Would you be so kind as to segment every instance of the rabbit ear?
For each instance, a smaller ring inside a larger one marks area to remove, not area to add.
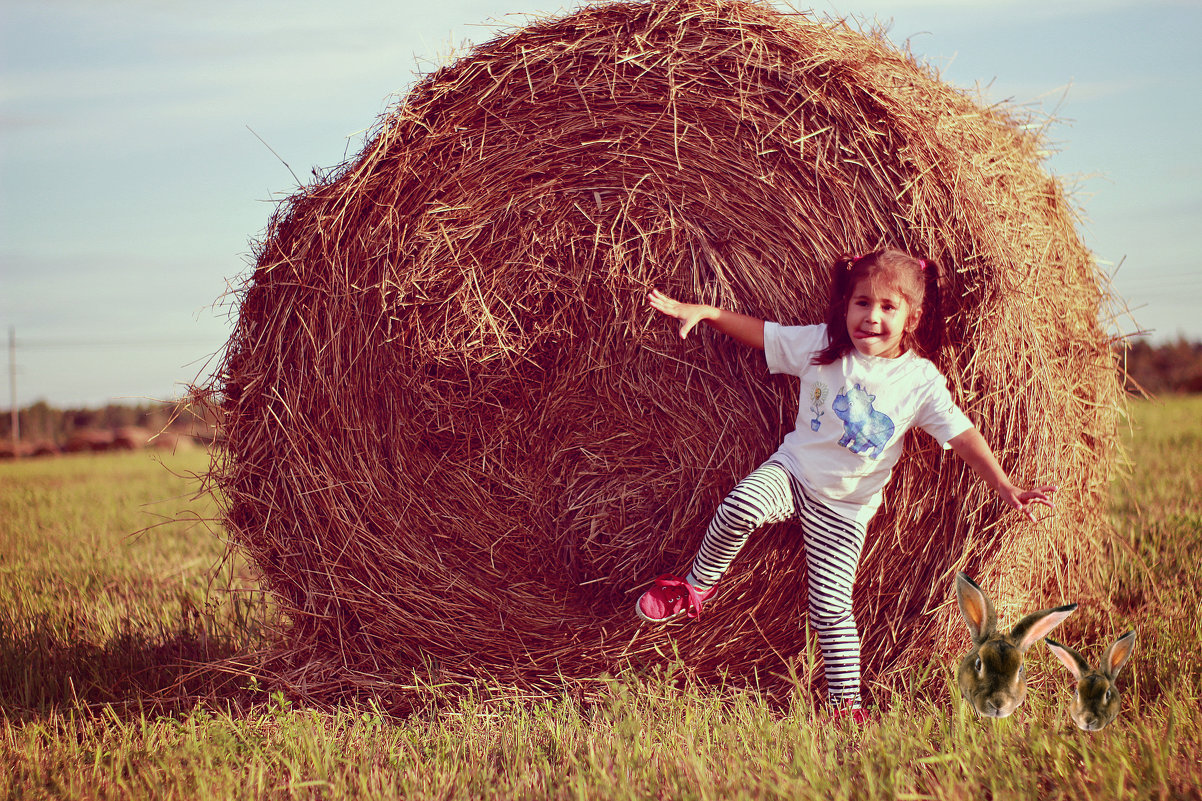
[[[1033,613],[1021,619],[1011,632],[1012,637],[1017,640],[1019,649],[1024,652],[1037,641],[1042,639],[1072,613],[1077,608],[1077,604],[1070,604],[1065,606]]]
[[[1080,681],[1082,674],[1091,668],[1083,657],[1076,651],[1049,638],[1045,638],[1045,642],[1053,653],[1070,672],[1076,680]]]
[[[993,633],[996,628],[996,613],[989,597],[967,574],[959,572],[956,579],[956,593],[958,604],[974,642],[979,642]]]
[[[1135,647],[1136,633],[1133,629],[1108,647],[1102,658],[1102,670],[1109,678],[1114,679],[1130,657]]]

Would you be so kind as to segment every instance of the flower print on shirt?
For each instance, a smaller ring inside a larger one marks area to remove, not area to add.
[[[821,425],[820,419],[824,413],[823,407],[829,394],[829,389],[825,383],[817,381],[814,385],[810,394],[810,411],[814,413],[814,417],[810,421],[812,431],[818,431]]]

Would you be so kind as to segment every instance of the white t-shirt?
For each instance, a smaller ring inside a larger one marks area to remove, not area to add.
[[[885,487],[902,450],[903,434],[915,425],[932,435],[945,449],[949,440],[973,427],[971,422],[952,399],[945,379],[931,362],[908,351],[897,358],[867,357],[854,349],[830,365],[812,365],[812,358],[828,344],[827,325],[785,326],[767,321],[764,328],[765,354],[770,372],[797,375],[801,381],[799,410],[794,431],[788,434],[772,459],[783,464],[817,499],[848,518],[867,523],[880,505]]]

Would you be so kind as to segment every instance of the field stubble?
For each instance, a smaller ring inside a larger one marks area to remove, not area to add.
[[[529,699],[481,689],[427,687],[428,707],[402,719],[375,708],[301,709],[229,666],[264,642],[273,611],[247,566],[224,557],[211,498],[195,495],[204,455],[113,454],[0,464],[0,796],[11,798],[650,798],[1202,798],[1202,736],[1198,548],[1202,541],[1202,397],[1133,404],[1127,475],[1115,483],[1112,505],[1113,540],[1102,544],[1108,568],[1057,636],[1095,660],[1109,640],[1132,627],[1140,631],[1137,652],[1119,680],[1125,706],[1117,722],[1099,733],[1079,732],[1067,718],[1069,675],[1041,645],[1029,655],[1033,692],[1018,713],[1000,722],[974,718],[951,689],[951,704],[897,694],[868,726],[827,725],[800,692],[791,709],[774,708],[749,689],[692,687],[672,660],[656,671],[601,680],[591,692]],[[953,666],[935,665],[948,680]]]

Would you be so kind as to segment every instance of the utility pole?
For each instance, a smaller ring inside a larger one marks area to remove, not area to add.
[[[19,423],[19,412],[17,406],[15,326],[10,325],[8,341],[9,348],[9,367],[11,414],[11,434],[14,456],[20,451],[18,447],[20,438]]]

